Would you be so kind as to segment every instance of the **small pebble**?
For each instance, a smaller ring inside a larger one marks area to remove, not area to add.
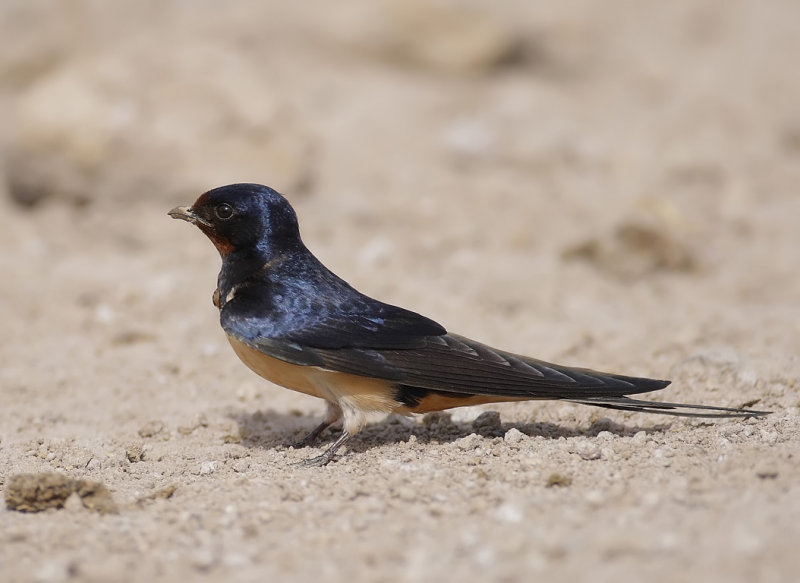
[[[499,432],[502,428],[500,414],[496,411],[486,411],[482,413],[473,421],[472,426],[474,430],[481,433],[492,434]]]
[[[232,464],[232,468],[235,472],[239,473],[243,473],[247,471],[250,466],[250,462],[246,459],[238,459]]]
[[[144,438],[148,438],[153,437],[158,434],[164,431],[164,423],[158,420],[154,420],[147,423],[141,427],[138,431],[139,436]]]
[[[600,459],[602,455],[600,447],[592,441],[582,441],[577,443],[574,447],[570,449],[570,452],[579,455],[582,459],[587,461]]]
[[[463,451],[473,450],[479,447],[483,442],[483,438],[475,433],[469,435],[455,441],[455,445],[459,449]]]
[[[138,442],[133,442],[126,445],[125,450],[125,455],[129,462],[134,463],[139,462],[143,460],[145,456],[145,452],[143,444]]]
[[[548,477],[546,481],[546,487],[556,487],[554,486],[565,487],[572,485],[572,478],[563,474],[556,472],[552,472]]]
[[[525,434],[524,434],[516,428],[511,428],[505,433],[504,437],[504,441],[509,444],[515,444],[519,443],[525,439]]]

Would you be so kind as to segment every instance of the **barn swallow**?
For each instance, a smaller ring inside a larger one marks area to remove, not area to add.
[[[299,443],[311,444],[325,428],[342,418],[344,431],[322,455],[305,461],[304,465],[325,465],[333,459],[337,450],[364,427],[368,412],[421,413],[494,402],[552,399],[629,411],[704,417],[747,417],[765,415],[765,411],[637,400],[628,396],[666,388],[670,381],[626,376],[558,365],[500,350],[449,332],[437,322],[411,311],[375,300],[356,290],[324,266],[302,243],[295,211],[281,194],[266,186],[254,184],[234,184],[213,189],[200,196],[191,207],[176,207],[167,214],[194,224],[212,241],[223,262],[212,301],[220,312],[220,322],[236,354],[253,371],[275,384],[324,399],[328,404],[324,420]]]

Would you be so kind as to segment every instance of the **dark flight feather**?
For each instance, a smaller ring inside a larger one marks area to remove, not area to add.
[[[584,398],[608,396],[620,396],[657,390],[669,385],[668,381],[609,374],[587,369],[571,368],[497,350],[462,337],[449,335],[426,338],[424,346],[407,349],[379,349],[357,348],[321,349],[262,338],[249,340],[238,338],[249,345],[272,356],[298,364],[308,364],[340,372],[384,379],[423,389],[472,395],[489,395],[530,398]]]

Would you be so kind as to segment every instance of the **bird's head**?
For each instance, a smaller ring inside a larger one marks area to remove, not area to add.
[[[173,218],[185,220],[194,224],[210,239],[224,260],[233,251],[258,252],[266,256],[281,255],[301,244],[296,214],[286,199],[276,191],[264,185],[242,183],[219,187],[203,194],[189,207],[176,207],[167,213]]]

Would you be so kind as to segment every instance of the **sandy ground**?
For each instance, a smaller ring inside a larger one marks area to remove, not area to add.
[[[800,76],[800,6],[795,0],[531,3],[377,2],[240,3],[222,12],[215,3],[74,1],[57,4],[7,0],[1,4],[0,106],[4,191],[0,205],[0,313],[5,339],[0,348],[0,490],[16,495],[21,473],[47,473],[69,496],[63,507],[36,513],[0,510],[0,581],[13,581],[651,581],[794,581],[800,571],[800,418],[800,275]],[[319,469],[292,465],[321,451],[285,446],[315,425],[323,403],[268,384],[240,365],[224,339],[211,300],[220,258],[200,232],[165,215],[212,186],[238,181],[266,182],[284,192],[297,208],[305,241],[330,268],[370,295],[420,311],[455,331],[503,348],[563,363],[674,380],[673,385],[653,398],[772,410],[766,419],[713,422],[611,412],[555,402],[490,406],[417,419],[375,418],[336,462]],[[113,504],[90,503],[86,491],[103,494],[103,484]]]

